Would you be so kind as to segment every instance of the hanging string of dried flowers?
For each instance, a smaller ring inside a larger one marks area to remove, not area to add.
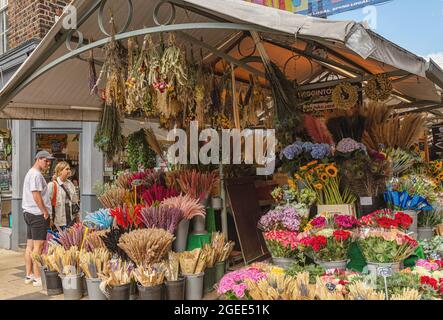
[[[89,85],[90,95],[98,95],[98,87],[96,86],[97,80],[97,74],[96,70],[94,57],[93,50],[91,50],[90,53],[90,57],[88,61],[89,69],[89,78],[88,76],[89,82],[88,80]]]

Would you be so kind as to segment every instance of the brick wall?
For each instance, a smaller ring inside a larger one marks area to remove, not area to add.
[[[18,46],[24,42],[31,39],[42,39],[52,26],[54,23],[55,15],[60,13],[58,11],[71,1],[69,0],[9,0],[8,8],[9,24],[9,32],[8,37],[9,49],[12,49]]]

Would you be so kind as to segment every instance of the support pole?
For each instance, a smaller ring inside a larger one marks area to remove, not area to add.
[[[226,195],[224,181],[224,175],[223,160],[221,160],[219,164],[220,189],[220,195],[222,203],[221,219],[222,227],[222,231],[224,235],[226,240],[228,239],[228,227],[227,216]],[[220,140],[222,136],[220,132]]]

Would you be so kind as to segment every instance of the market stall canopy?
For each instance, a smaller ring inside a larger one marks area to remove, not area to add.
[[[264,67],[256,45],[250,35],[250,31],[259,33],[263,44],[271,60],[277,63],[289,79],[296,79],[302,89],[317,88],[333,85],[345,79],[351,82],[365,82],[374,74],[385,73],[392,79],[394,88],[393,97],[398,109],[413,110],[418,107],[425,108],[438,116],[443,116],[437,109],[442,107],[443,70],[435,63],[414,55],[355,22],[349,21],[334,21],[295,14],[239,0],[188,0],[154,1],[136,0],[128,1],[75,0],[71,5],[76,8],[77,20],[77,30],[68,30],[63,27],[64,19],[73,12],[67,9],[31,55],[0,92],[0,118],[97,121],[102,107],[102,99],[89,93],[88,76],[90,52],[92,48],[98,69],[104,59],[100,48],[111,39],[102,32],[99,20],[106,21],[103,17],[108,7],[112,7],[115,20],[122,26],[128,17],[128,8],[134,7],[129,16],[128,29],[118,34],[117,39],[126,39],[132,36],[143,37],[147,33],[157,34],[161,32],[176,31],[179,41],[186,45],[189,54],[201,55],[205,64],[220,74],[226,69],[226,62],[237,66],[235,74],[240,81],[248,81],[250,73],[257,75],[264,82]]]

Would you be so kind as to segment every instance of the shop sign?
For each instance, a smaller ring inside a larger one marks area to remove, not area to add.
[[[365,7],[365,6],[374,5],[389,1],[390,0],[244,0],[246,1],[292,12],[298,14],[308,15],[318,17],[324,17]]]
[[[335,86],[329,86],[329,87],[307,90],[299,91],[298,95],[303,105],[303,112],[309,113],[313,112],[332,111],[337,108],[332,99],[332,94]],[[362,101],[361,88],[361,84],[354,85],[359,92],[359,96],[357,104],[361,105]]]
[[[432,127],[433,141],[433,146],[434,152],[438,157],[439,158],[443,158],[443,124],[441,124]]]

